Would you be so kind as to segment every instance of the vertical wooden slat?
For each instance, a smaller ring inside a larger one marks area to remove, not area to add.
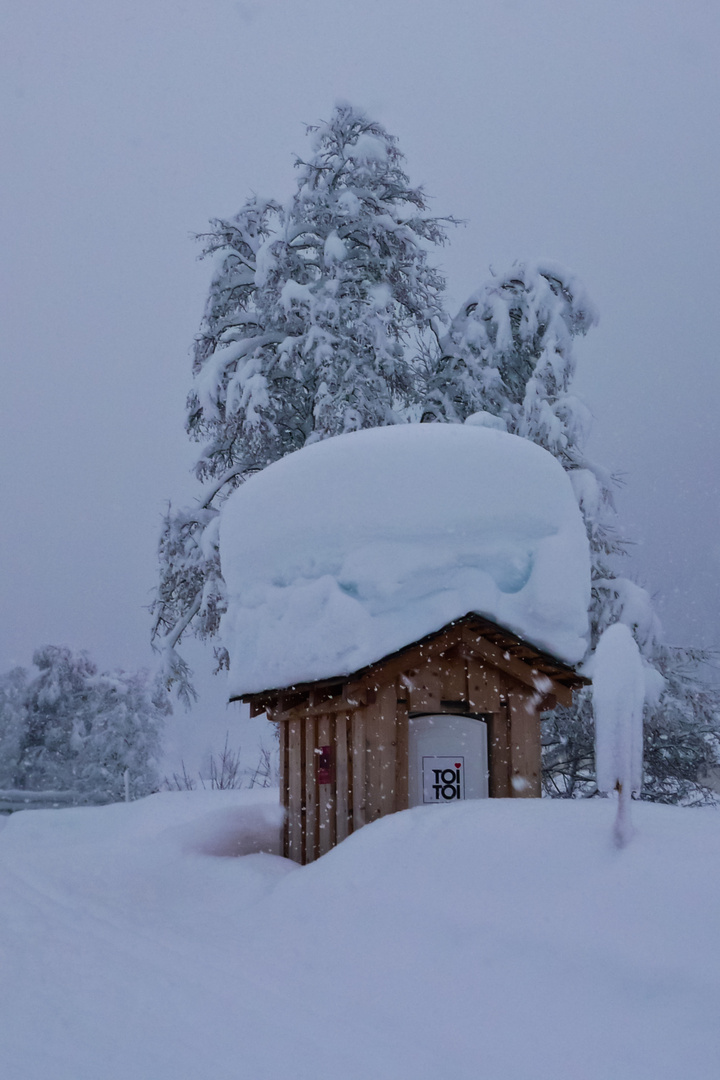
[[[349,830],[349,772],[348,765],[347,718],[346,714],[338,713],[335,718],[336,770],[336,837],[338,843],[347,837]]]
[[[335,812],[334,783],[318,784],[318,853],[321,855],[329,851],[335,842]],[[334,725],[330,717],[326,715],[318,717],[317,726],[317,747],[333,746],[334,742],[332,729]]]
[[[468,703],[470,711],[478,713],[493,713],[498,710],[500,699],[500,687],[499,671],[475,659],[468,659],[467,664],[468,694]]]
[[[302,759],[301,724],[299,720],[288,721],[288,775],[289,779],[288,788],[289,795],[288,802],[288,854],[290,858],[300,863],[303,859],[303,825],[302,804],[303,800],[302,781]]]
[[[347,800],[348,824],[348,832],[352,833],[355,827],[354,818],[354,780],[353,757],[353,716],[351,712],[346,718],[346,744],[347,778],[348,793]]]
[[[277,724],[279,744],[279,781],[280,801],[285,813],[284,814],[282,834],[282,853],[285,857],[289,857],[288,818],[289,795],[288,790],[287,735],[287,723],[281,722]]]
[[[441,682],[441,699],[446,701],[467,702],[467,681],[466,662],[464,658],[457,654],[448,656],[442,654],[439,658],[439,662]]]
[[[407,702],[398,700],[396,706],[396,810],[407,809],[409,800],[408,791],[409,745],[409,727]]]
[[[310,862],[317,858],[318,852],[318,805],[317,782],[316,725],[313,717],[306,717],[304,724],[305,755],[304,782],[305,809],[304,824],[304,862]]]
[[[511,793],[512,797],[532,798],[541,796],[541,738],[539,717],[532,692],[516,684],[509,690],[508,697],[510,720],[510,753]]]
[[[381,737],[379,718],[380,714],[379,704],[377,698],[373,703],[365,707],[366,780],[366,822],[371,822],[382,816],[381,785],[381,755],[380,751]]]
[[[381,688],[377,696],[377,723],[378,743],[377,747],[380,789],[380,817],[396,810],[396,751],[397,747],[396,726],[397,696],[394,681]]]
[[[489,782],[489,795],[493,798],[509,798],[512,794],[511,782],[510,739],[510,728],[509,707],[505,699],[499,702],[496,710],[491,715],[488,734]]]
[[[436,659],[429,662],[424,662],[416,669],[414,674],[408,674],[408,691],[409,707],[411,712],[428,712],[439,711],[441,707],[442,691],[442,669],[439,661]]]
[[[358,708],[353,712],[351,720],[352,726],[352,801],[353,831],[361,828],[367,821],[366,755],[365,708]]]
[[[511,796],[510,777],[509,720],[507,707],[501,700],[505,695],[505,683],[501,674],[495,668],[471,657],[467,662],[468,704],[471,711],[485,715],[490,715],[488,738],[489,795],[494,798],[502,798]]]

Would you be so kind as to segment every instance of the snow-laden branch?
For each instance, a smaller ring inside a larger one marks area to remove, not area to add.
[[[174,650],[176,645],[187,627],[200,610],[202,599],[202,594],[200,591],[195,597],[191,605],[180,619],[175,624],[173,628],[166,636],[163,640],[162,647],[163,651],[170,652]]]

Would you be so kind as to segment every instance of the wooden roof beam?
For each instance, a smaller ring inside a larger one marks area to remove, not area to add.
[[[557,698],[558,703],[567,706],[572,705],[572,689],[556,680],[546,673],[513,656],[510,652],[494,644],[465,625],[462,629],[463,643],[477,656],[521,682],[543,697],[549,694]],[[551,687],[542,686],[545,679],[551,683]]]

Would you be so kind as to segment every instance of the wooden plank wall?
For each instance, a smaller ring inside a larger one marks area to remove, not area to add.
[[[284,854],[299,862],[311,862],[364,824],[408,806],[408,718],[413,712],[460,711],[491,717],[489,727],[490,797],[538,797],[540,793],[540,730],[533,691],[486,660],[454,649],[447,654],[414,656],[408,666],[378,673],[371,685],[365,684],[361,702],[349,698],[315,702],[312,694],[305,712],[296,707],[293,718],[280,721],[280,780],[286,813]],[[328,783],[318,784],[318,766],[322,747],[332,748],[332,774]]]
[[[406,760],[398,766],[394,687],[384,690],[371,705],[342,712],[300,716],[296,719],[280,722],[280,745],[281,797],[286,810],[284,852],[287,857],[303,863],[313,861],[362,825],[396,809],[398,777],[407,792]],[[332,753],[332,781],[320,784],[317,779],[321,748],[330,746]],[[405,747],[407,743],[407,728],[405,724]]]

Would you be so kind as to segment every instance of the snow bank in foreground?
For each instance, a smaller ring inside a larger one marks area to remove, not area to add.
[[[568,479],[559,463],[538,445],[503,432],[475,426],[417,424],[360,431],[313,444],[272,464],[233,493],[223,509],[219,544],[229,603],[221,634],[231,656],[230,692],[239,694],[351,673],[473,611],[490,618],[571,664],[585,654],[590,583],[589,555],[584,526]]]
[[[271,792],[166,793],[126,806],[17,813],[0,833],[0,1059],[6,1080],[239,1080],[436,1080],[450,1076],[459,1080],[716,1080],[720,1055],[720,918],[720,818],[717,813],[635,803],[636,838],[621,852],[612,845],[613,801],[485,800],[405,811],[367,827],[306,869],[265,853],[225,859],[200,853],[215,837],[221,848],[245,814],[276,823]]]

